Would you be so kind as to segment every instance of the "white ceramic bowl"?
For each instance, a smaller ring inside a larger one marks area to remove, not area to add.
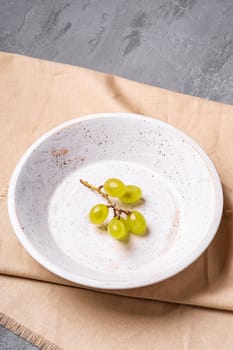
[[[213,164],[201,148],[187,136],[173,127],[158,120],[137,115],[121,113],[109,113],[81,117],[65,123],[48,132],[32,145],[23,156],[15,170],[10,183],[8,203],[10,218],[17,237],[28,252],[41,264],[49,270],[66,279],[80,284],[97,288],[118,289],[138,287],[161,281],[181,271],[201,255],[213,238],[219,225],[222,213],[223,201],[221,184]],[[88,223],[88,212],[92,205],[103,202],[103,199],[80,184],[79,179],[82,178],[95,185],[101,185],[108,177],[118,177],[128,184],[137,184],[142,188],[145,201],[138,208],[146,217],[150,233],[146,237],[131,236],[127,244],[114,240],[109,234]]]

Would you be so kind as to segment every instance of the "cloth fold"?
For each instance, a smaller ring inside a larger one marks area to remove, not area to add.
[[[126,80],[118,77],[92,71],[83,68],[44,61],[14,54],[0,53],[0,128],[1,132],[0,147],[0,272],[3,275],[24,277],[67,285],[71,284],[46,270],[32,259],[23,248],[18,241],[9,222],[6,203],[6,190],[12,172],[17,162],[27,147],[46,131],[67,120],[83,115],[101,112],[129,112],[142,114],[166,121],[187,133],[203,147],[215,164],[222,180],[224,193],[224,212],[223,219],[216,237],[208,249],[195,263],[179,274],[163,282],[147,287],[115,292],[119,294],[140,298],[196,305],[233,311],[233,165],[233,106],[230,106],[172,92]]]
[[[209,349],[213,350],[221,348],[225,350],[232,350],[232,338],[233,318],[231,312],[207,309],[162,302],[123,297],[90,291],[72,287],[59,286],[54,284],[34,281],[14,277],[0,276],[0,291],[1,309],[23,326],[31,329],[36,333],[54,343],[65,350],[73,350],[82,349],[89,350],[93,349],[102,350],[161,350],[169,350],[173,349],[186,350],[204,350]]]

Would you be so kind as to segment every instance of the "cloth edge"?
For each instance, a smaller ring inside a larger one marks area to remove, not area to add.
[[[167,91],[173,93],[177,95],[182,95],[187,97],[188,98],[194,98],[194,99],[207,101],[212,104],[218,104],[230,107],[232,107],[233,105],[228,103],[215,100],[209,99],[206,97],[202,97],[197,95],[193,95],[179,91],[173,90],[163,87],[161,87],[144,82],[139,82],[141,81],[131,79],[118,74],[105,72],[100,70],[96,70],[88,67],[70,63],[67,63],[59,61],[55,61],[43,58],[36,57],[14,52],[8,51],[4,51],[0,50],[0,55],[11,56],[15,56],[20,58],[24,58],[31,59],[35,61],[40,61],[50,63],[52,63],[58,66],[63,65],[68,67],[77,68],[102,75],[102,74],[107,76],[114,77],[127,81],[146,86],[155,88],[162,91]]]
[[[39,349],[44,350],[63,350],[63,349],[57,346],[43,337],[35,333],[31,330],[27,328],[20,324],[16,321],[5,314],[0,312],[0,325],[5,328],[24,339],[24,340],[29,342],[33,345],[37,346]]]

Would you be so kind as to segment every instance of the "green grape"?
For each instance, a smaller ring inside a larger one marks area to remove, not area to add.
[[[122,217],[121,216],[119,220],[124,224],[127,234],[129,231],[129,225],[127,220]]]
[[[103,187],[106,193],[113,197],[120,197],[124,194],[126,189],[124,183],[120,180],[116,178],[111,178],[107,180],[106,180]]]
[[[108,232],[116,239],[120,240],[124,240],[127,236],[128,231],[127,228],[124,223],[123,218],[119,219],[115,217],[109,222],[108,227]]]
[[[131,204],[135,203],[141,199],[142,193],[141,189],[137,186],[133,185],[128,185],[127,184],[125,193],[120,198],[121,202],[125,203],[126,204]]]
[[[89,214],[89,219],[91,223],[96,224],[96,225],[101,224],[104,222],[108,215],[109,210],[107,206],[104,204],[98,204],[94,206],[93,206],[90,211]]]
[[[146,221],[144,217],[140,212],[136,211],[132,211],[132,212],[127,218],[128,226],[131,232],[138,235],[143,235],[146,231]]]

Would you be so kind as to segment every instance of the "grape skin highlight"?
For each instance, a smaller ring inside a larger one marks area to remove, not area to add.
[[[127,221],[129,228],[131,232],[138,235],[142,235],[146,233],[146,227],[147,227],[145,218],[144,217],[140,212],[136,211],[132,211],[132,213],[127,217]]]
[[[107,180],[106,180],[103,187],[106,193],[111,196],[113,197],[117,197],[118,198],[122,196],[125,192],[126,188],[124,183],[120,180],[116,178],[111,178]]]
[[[125,225],[123,221],[124,219],[122,220],[115,217],[109,222],[108,227],[108,232],[116,239],[120,240],[124,240],[127,236],[128,231],[126,226]]]
[[[106,219],[108,215],[109,211],[108,207],[104,204],[98,204],[91,208],[91,209],[89,213],[89,219],[91,223],[98,225],[98,224],[102,224]]]

